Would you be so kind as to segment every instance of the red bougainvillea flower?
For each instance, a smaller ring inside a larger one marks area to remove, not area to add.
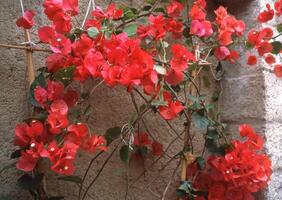
[[[75,169],[74,170],[74,165],[73,163],[78,149],[78,145],[71,143],[65,143],[64,146],[54,153],[52,153],[50,159],[52,163],[51,169],[55,172],[60,174],[67,175],[72,175]]]
[[[47,43],[51,43],[51,42],[55,37],[56,34],[54,29],[52,27],[46,26],[44,26],[38,29],[38,36],[41,42]]]
[[[219,46],[221,47],[217,47],[214,51],[214,54],[217,59],[219,60],[223,60],[227,58],[229,55],[230,57],[230,51],[227,47],[223,46]]]
[[[278,64],[274,66],[274,72],[277,77],[281,78],[282,76],[282,65],[280,64]]]
[[[257,19],[260,23],[264,23],[273,19],[274,14],[274,10],[272,9],[271,8],[270,4],[266,4],[266,6],[267,10],[265,10],[260,13],[259,14],[257,18]]]
[[[104,136],[93,134],[92,136],[85,140],[85,141],[82,145],[82,149],[91,153],[95,153],[97,150],[97,149],[102,151],[106,151],[108,149],[106,145],[106,141],[104,137]]]
[[[189,17],[193,20],[197,20],[202,21],[206,19],[206,14],[204,10],[205,4],[203,4],[201,3],[205,1],[199,0],[197,1],[195,1],[194,4],[191,9],[189,13]]]
[[[40,121],[34,120],[29,123],[30,124],[22,123],[17,125],[15,129],[14,145],[20,146],[21,147],[25,147],[29,145],[32,140],[38,141],[38,143],[41,139],[43,132],[44,128],[42,123]]]
[[[75,90],[69,89],[65,92],[63,99],[66,103],[68,107],[72,107],[76,105],[79,99],[79,95]]]
[[[78,145],[80,145],[81,144],[83,139],[88,135],[88,129],[87,125],[82,123],[77,123],[79,124],[73,124],[68,127],[67,130],[68,133],[65,138],[65,141],[69,141]]]
[[[257,57],[254,55],[249,55],[247,60],[247,64],[250,65],[256,65],[257,63]]]
[[[219,31],[218,38],[219,44],[223,46],[227,46],[231,44],[232,44],[233,40],[232,39],[232,32],[226,31]]]
[[[201,37],[210,37],[208,36],[212,35],[213,31],[211,23],[209,21],[205,21],[193,20],[191,24],[190,33],[191,35],[195,35]]]
[[[273,54],[267,54],[264,59],[266,60],[264,61],[268,64],[270,64],[270,65],[275,63],[276,61],[276,59]]]
[[[25,29],[29,29],[32,28],[32,27],[35,23],[34,19],[33,19],[35,15],[35,12],[31,10],[27,10],[29,11],[25,11],[22,17],[18,18],[16,22],[16,25],[19,27],[21,27]]]
[[[34,141],[31,141],[30,147],[24,151],[21,151],[21,156],[18,160],[16,167],[21,170],[27,172],[32,171],[35,167],[37,162],[40,157],[40,153],[43,149],[44,147],[43,143],[38,143]]]
[[[181,38],[182,36],[183,29],[183,25],[182,22],[177,21],[173,19],[169,19],[167,22],[167,23],[165,27],[168,32],[171,32],[173,37],[177,39],[177,38]]]
[[[52,112],[48,115],[47,122],[48,122],[50,126],[49,131],[53,134],[60,134],[62,130],[62,129],[66,128],[68,124],[68,120],[66,115],[63,115],[57,112]]]
[[[184,5],[179,2],[175,0],[174,0],[166,7],[167,11],[167,14],[171,17],[178,17],[180,15],[184,8]]]
[[[169,84],[173,85],[177,85],[182,81],[184,80],[184,76],[183,72],[179,72],[172,69],[172,70],[169,71],[166,76],[165,79]]]
[[[60,82],[58,81],[54,81],[48,80],[47,83],[47,88],[48,100],[52,101],[54,100],[61,99],[63,96],[64,89],[64,85]]]
[[[196,60],[193,54],[189,51],[183,46],[179,44],[175,44],[171,46],[171,51],[173,56],[170,62],[171,68],[176,71],[179,72],[183,71],[188,68],[188,61],[194,61]]]
[[[151,146],[152,146],[152,155],[156,156],[160,156],[163,152],[163,145],[161,143],[154,141]]]
[[[100,7],[96,7],[96,8],[92,13],[93,16],[98,19],[102,21],[104,19],[118,19],[122,16],[123,12],[122,9],[116,9],[116,5],[112,3],[110,4],[109,5],[105,13]]]
[[[63,7],[64,11],[72,15],[77,15],[79,10],[78,4],[78,0],[63,0]]]
[[[68,111],[68,107],[65,101],[60,99],[61,100],[57,100],[53,101],[50,107],[50,112],[53,112],[54,114],[54,112],[58,113],[62,115],[67,115]]]
[[[257,49],[258,52],[260,56],[263,56],[264,54],[272,52],[273,48],[273,47],[269,42],[265,41],[261,42]]]
[[[180,103],[182,102],[177,101],[173,101],[170,93],[166,92],[163,93],[164,99],[166,101],[167,101],[168,106],[161,106],[159,107],[159,111],[162,117],[167,120],[171,120],[177,117],[180,112],[184,110],[185,107]]]
[[[143,147],[151,144],[152,142],[149,138],[148,134],[145,132],[141,132],[143,133],[137,133],[134,137],[134,145],[135,145],[139,147]]]
[[[282,0],[277,0],[274,4],[275,12],[276,10],[276,15],[278,16],[282,15]]]
[[[234,51],[230,51],[230,55],[226,57],[226,61],[227,60],[232,63],[234,64],[235,63],[238,58],[239,60],[239,53],[238,52],[233,50]]]

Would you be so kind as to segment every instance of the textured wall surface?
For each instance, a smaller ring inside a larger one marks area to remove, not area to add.
[[[282,154],[281,145],[282,138],[278,131],[282,129],[281,121],[282,105],[281,97],[277,91],[281,91],[281,81],[277,80],[272,74],[264,74],[260,69],[253,69],[243,66],[224,63],[225,74],[221,82],[222,87],[221,106],[223,113],[222,120],[228,124],[231,132],[237,133],[238,126],[243,122],[252,124],[258,132],[265,134],[268,141],[267,147],[273,159],[274,165],[274,173],[273,180],[267,193],[269,200],[281,200],[281,170],[282,164],[280,158]],[[12,49],[0,49],[0,56],[0,161],[0,167],[10,163],[9,156],[14,147],[12,146],[13,130],[16,123],[28,116],[25,87],[25,56],[23,51]],[[119,126],[125,123],[134,109],[129,96],[122,87],[111,89],[105,86],[100,86],[91,97],[91,103],[95,110],[89,121],[96,132],[103,133],[108,127]],[[136,183],[132,184],[135,178],[147,167],[152,163],[153,158],[149,157],[143,162],[132,162],[129,172],[130,176],[129,182],[131,187],[128,196],[128,200],[159,200],[176,163],[168,165],[162,173],[157,172],[168,162],[169,157],[165,157]],[[116,152],[100,177],[90,191],[88,199],[103,200],[117,200],[124,199],[127,188],[127,174],[123,164],[119,160],[118,152]],[[13,44],[24,39],[21,31],[15,27],[15,20],[20,14],[20,8],[17,0],[0,0],[0,42]],[[230,1],[224,0],[220,2],[227,6],[229,11],[238,17],[245,20],[247,24],[255,25],[255,17],[261,8],[258,0],[242,0]],[[10,169],[0,175],[0,195],[9,195],[16,199],[27,200],[32,199],[17,187],[15,182],[18,172],[14,169]],[[51,172],[47,177],[47,188],[50,194],[67,196],[67,200],[77,199],[77,191],[72,183],[57,181],[55,176]],[[172,139],[176,137],[172,131],[168,131],[167,123],[150,113],[146,118],[149,128],[160,140],[166,147]],[[81,153],[76,163],[77,169],[76,175],[82,175],[93,155],[85,155]],[[104,157],[96,161],[86,182],[87,184],[94,177],[106,158],[111,153],[106,153]],[[43,13],[40,6],[42,0],[25,0],[25,6],[34,9],[39,13]],[[171,156],[182,149],[182,142],[177,139],[172,145],[172,151],[167,153]],[[177,181],[175,181],[168,192],[167,199],[175,199],[174,191]],[[177,120],[173,125],[178,132],[183,123]],[[42,55],[38,55],[36,66],[42,65]],[[40,24],[46,19],[39,14],[36,19]],[[81,7],[85,8],[88,0],[81,0]],[[211,10],[216,7],[217,3],[208,3]],[[97,1],[97,5],[103,5],[106,1]],[[258,195],[258,199],[262,199],[262,195]],[[126,2],[134,4],[139,2]],[[201,142],[199,137],[197,142]],[[180,178],[175,176],[175,180]]]

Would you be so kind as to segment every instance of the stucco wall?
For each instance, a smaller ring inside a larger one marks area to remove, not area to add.
[[[271,75],[265,74],[260,70],[238,65],[232,65],[224,63],[225,74],[221,83],[223,87],[220,104],[223,113],[222,118],[224,122],[228,123],[230,131],[236,132],[240,123],[251,123],[258,132],[265,133],[269,141],[268,148],[274,159],[279,159],[282,153],[279,144],[281,140],[277,127],[281,127],[281,102],[277,101],[278,89],[273,89],[273,85],[277,85],[281,83]],[[23,51],[12,49],[0,49],[0,56],[0,149],[0,166],[10,163],[9,158],[10,152],[14,149],[12,145],[13,129],[16,123],[28,116],[25,88],[25,56]],[[94,108],[94,112],[90,122],[96,132],[104,132],[108,127],[119,126],[126,122],[130,114],[134,109],[129,96],[122,88],[111,89],[105,86],[100,86],[91,97],[91,102]],[[118,151],[111,160],[102,175],[91,190],[90,194],[96,200],[115,200],[124,199],[127,183],[127,178],[124,166],[119,160]],[[167,162],[167,156],[139,181],[130,190],[128,199],[141,200],[154,200],[159,198],[175,166],[176,162],[168,166],[166,170],[159,175],[158,170]],[[15,20],[20,14],[20,8],[17,0],[0,0],[0,42],[11,44],[23,40],[23,33],[15,27]],[[261,8],[258,0],[223,0],[223,4],[228,7],[229,11],[238,17],[245,20],[247,24],[255,25],[255,17]],[[10,195],[15,199],[30,200],[29,196],[17,188],[15,182],[18,172],[14,169],[10,169],[0,176],[0,195]],[[73,189],[72,184],[60,181],[54,181],[56,177],[51,173],[47,176],[48,192],[54,195],[66,195],[68,200],[76,199],[77,190]],[[147,118],[148,126],[166,146],[175,136],[173,132],[169,132],[166,124],[161,119],[150,114]],[[76,165],[78,169],[76,174],[81,176],[92,156],[80,154]],[[274,161],[276,174],[270,187],[270,191],[279,191],[280,187],[279,178],[281,163]],[[136,177],[143,171],[142,162],[134,162],[130,171],[131,177]],[[38,13],[42,12],[40,5],[42,0],[26,0],[25,5],[29,8],[35,9]],[[89,176],[90,179],[94,177],[105,158],[104,157],[96,162]],[[182,142],[178,139],[173,145],[172,151],[168,155],[173,155],[182,149]],[[174,190],[174,183],[167,195],[167,200],[175,199]],[[42,65],[42,54],[38,54],[36,61],[37,66]],[[218,4],[207,1],[210,9],[214,8]],[[45,19],[42,15],[38,15],[39,26]],[[153,159],[149,157],[145,162],[145,166],[149,166]],[[182,123],[177,121],[174,125],[178,131]],[[145,187],[157,176],[149,190]],[[279,192],[277,192],[277,196],[270,200],[279,200]],[[271,110],[278,107],[280,109],[274,114]],[[104,1],[95,1],[99,5],[103,5]],[[87,0],[82,0],[80,5],[85,5]],[[264,78],[272,80],[265,83]],[[265,124],[265,117],[270,123]],[[281,152],[279,156],[274,152]],[[126,1],[132,4],[137,2]],[[176,176],[175,180],[180,179]],[[266,88],[271,88],[271,91]]]

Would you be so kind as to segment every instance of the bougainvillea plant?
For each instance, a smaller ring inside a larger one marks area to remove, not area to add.
[[[33,107],[32,117],[16,125],[14,144],[20,148],[12,154],[12,158],[18,158],[16,167],[26,173],[18,180],[23,186],[29,181],[33,187],[28,187],[35,199],[51,199],[41,186],[44,173],[37,168],[43,160],[49,160],[50,168],[55,174],[66,175],[65,180],[77,182],[79,186],[78,199],[84,199],[114,152],[119,148],[121,160],[127,165],[132,159],[151,153],[157,160],[164,155],[171,146],[166,147],[151,133],[144,122],[143,117],[151,112],[161,117],[184,143],[183,150],[172,158],[182,170],[180,183],[176,193],[181,199],[210,200],[254,200],[253,193],[266,187],[272,173],[270,158],[262,152],[264,141],[249,125],[241,125],[239,129],[242,140],[230,140],[226,131],[226,126],[214,112],[215,107],[208,96],[203,94],[200,86],[201,72],[211,70],[212,76],[207,78],[219,80],[212,68],[211,58],[215,58],[218,72],[222,61],[237,63],[241,52],[235,50],[236,45],[243,41],[247,50],[247,64],[254,66],[257,62],[257,54],[265,60],[277,77],[282,77],[282,67],[279,62],[282,45],[278,38],[282,35],[282,24],[257,30],[253,29],[247,34],[246,43],[243,37],[246,28],[244,22],[229,14],[226,8],[220,6],[214,12],[211,20],[207,19],[206,0],[197,0],[191,4],[186,1],[145,0],[143,6],[138,8],[130,7],[124,3],[120,4],[110,3],[104,10],[90,0],[83,23],[79,25],[75,17],[79,14],[78,0],[45,0],[43,4],[44,11],[50,23],[38,29],[38,37],[41,43],[49,46],[46,65],[38,69],[36,77],[30,86],[29,100]],[[119,127],[109,127],[105,134],[93,132],[88,123],[91,106],[88,102],[89,98],[102,83],[111,88],[119,86],[123,87],[125,93],[129,93],[136,110],[127,122]],[[85,151],[94,156],[82,178],[73,176],[77,151]],[[272,5],[266,4],[266,10],[258,15],[257,20],[263,24],[282,14],[282,1],[278,0]],[[113,143],[115,146],[96,177],[87,186],[85,180],[95,160],[106,152]],[[36,12],[28,10],[16,22],[17,26],[26,29],[31,29],[35,23],[34,18]],[[193,146],[195,145],[194,136],[191,131],[192,126],[203,133],[203,153],[195,154]],[[99,80],[97,85],[89,91],[81,93],[74,84],[82,85],[90,79]],[[176,119],[183,120],[183,130],[180,134],[173,128],[170,122]],[[137,105],[135,98],[136,94],[145,103]],[[138,123],[143,123],[146,131],[140,131]],[[219,98],[213,94],[212,102]],[[163,200],[166,194],[167,189],[163,192]]]

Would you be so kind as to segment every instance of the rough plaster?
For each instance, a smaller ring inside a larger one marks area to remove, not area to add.
[[[277,91],[281,89],[282,83],[269,74],[263,74],[261,70],[248,68],[243,66],[224,63],[225,74],[222,83],[221,107],[224,112],[222,116],[223,121],[227,122],[230,131],[236,132],[240,123],[251,123],[259,133],[265,133],[267,140],[267,149],[273,159],[274,169],[274,175],[267,194],[269,200],[280,200],[281,192],[281,149],[281,138],[278,131],[282,129],[281,120],[282,109],[281,104],[282,98]],[[24,83],[25,79],[25,67],[24,52],[16,50],[1,49],[0,54],[0,114],[0,166],[10,163],[8,158],[10,153],[14,148],[12,145],[13,131],[15,124],[28,116]],[[110,89],[104,86],[98,88],[90,100],[94,108],[94,113],[90,122],[96,132],[104,132],[107,128],[125,123],[133,109],[129,97],[122,88]],[[123,165],[119,160],[118,152],[116,154],[89,194],[96,200],[123,200],[126,189],[126,172]],[[158,175],[158,171],[169,159],[164,157],[158,165],[154,166],[152,172],[147,173],[141,180],[132,187],[128,200],[152,200],[159,199],[158,195],[162,192],[170,175],[176,164],[170,164],[164,172]],[[20,14],[20,8],[17,0],[0,0],[0,42],[11,43],[23,40],[22,32],[15,27],[15,20]],[[243,19],[249,24],[255,24],[255,17],[260,9],[259,1],[235,0],[237,1],[221,1],[232,13]],[[10,195],[15,199],[27,200],[32,199],[15,185],[15,181],[18,174],[17,170],[11,169],[0,176],[0,195]],[[77,190],[71,189],[72,183],[53,181],[57,178],[51,173],[47,177],[48,191],[55,195],[67,195],[67,200],[76,199]],[[151,131],[155,133],[166,146],[175,135],[171,132],[167,132],[167,126],[160,118],[150,114],[146,118]],[[82,174],[92,156],[81,153],[76,163],[78,176]],[[133,162],[130,171],[131,177],[137,177],[143,169],[143,162]],[[26,4],[30,8],[36,9],[40,14],[40,6],[41,0],[26,0]],[[89,178],[95,176],[105,157],[96,161]],[[182,145],[181,141],[177,140],[168,155],[173,155],[181,149]],[[175,199],[174,191],[177,181],[175,181],[168,192],[167,199]],[[153,183],[149,190],[144,187],[151,182],[155,176],[159,176]],[[177,130],[182,126],[182,121],[177,121],[173,123]],[[154,159],[150,157],[145,160],[145,166],[149,166]],[[42,56],[36,60],[37,67],[41,65]],[[40,15],[36,18],[41,23],[46,19]],[[215,7],[217,3],[207,3],[211,9]],[[87,0],[83,0],[80,5],[85,5]],[[100,6],[105,1],[96,1]],[[201,142],[201,138],[197,138],[197,142]],[[262,199],[262,195],[258,195],[258,199]],[[240,63],[246,63],[243,59]],[[265,117],[267,122],[265,125]]]

